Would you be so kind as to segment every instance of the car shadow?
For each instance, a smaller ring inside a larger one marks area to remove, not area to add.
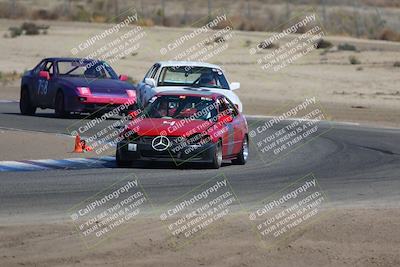
[[[163,162],[141,161],[137,162],[136,162],[129,166],[125,167],[118,167],[115,163],[114,168],[125,169],[173,169],[177,170],[182,169],[189,170],[187,169],[198,170],[210,169],[205,164],[201,163],[184,163],[177,165],[176,163],[172,162]],[[227,162],[223,162],[221,168],[226,167],[232,165],[232,163]]]
[[[1,114],[10,115],[14,115],[28,117],[50,118],[55,119],[62,119],[60,120],[67,119],[75,119],[79,120],[88,119],[92,119],[101,117],[101,115],[91,116],[92,115],[78,114],[72,114],[65,117],[58,117],[53,113],[37,113],[34,115],[24,115],[20,113],[14,112],[5,112]],[[119,118],[118,118],[112,117],[114,118],[107,118],[107,120],[119,120]]]

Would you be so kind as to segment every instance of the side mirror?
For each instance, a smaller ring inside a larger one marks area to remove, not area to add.
[[[122,73],[119,77],[119,80],[123,81],[127,81],[128,80],[128,76],[123,74]]]
[[[148,86],[155,87],[156,85],[156,83],[154,79],[152,78],[145,78],[145,84],[150,85]]]
[[[238,82],[234,82],[230,83],[230,89],[232,90],[236,90],[240,88],[240,83]]]
[[[39,73],[39,77],[42,78],[46,78],[44,79],[50,80],[50,75],[48,71],[40,71]]]
[[[218,122],[224,124],[229,123],[233,121],[233,117],[230,115],[222,115],[224,116],[219,116],[218,118]]]

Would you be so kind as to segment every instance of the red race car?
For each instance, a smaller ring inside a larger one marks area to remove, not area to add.
[[[117,145],[116,160],[118,166],[128,166],[138,160],[165,161],[174,161],[177,165],[187,162],[196,162],[203,163],[212,168],[219,168],[223,160],[231,160],[233,164],[238,164],[242,165],[246,163],[249,155],[248,136],[248,129],[246,120],[231,101],[221,94],[187,88],[187,92],[180,92],[169,91],[160,93],[151,98],[145,109],[134,117],[121,134],[120,141]]]

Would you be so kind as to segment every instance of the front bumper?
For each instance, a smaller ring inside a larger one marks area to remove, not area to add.
[[[118,95],[115,96],[111,95],[112,96],[106,95],[91,95],[87,96],[79,96],[86,98],[85,102],[83,103],[100,104],[115,104],[119,105],[127,103],[129,100],[131,103],[136,102],[135,99],[130,98],[126,97],[122,97]]]
[[[71,102],[69,111],[76,112],[87,112],[91,113],[96,111],[100,111],[107,112],[117,108],[122,105],[129,104],[128,111],[133,109],[133,105],[136,103],[136,99],[132,99],[127,97],[114,96],[116,97],[104,96],[97,96],[91,95],[93,96],[79,96],[74,98]],[[127,113],[126,110],[123,111]]]
[[[216,144],[212,143],[208,143],[201,145],[188,145],[181,149],[176,149],[176,146],[173,145],[167,149],[163,151],[158,151],[154,149],[150,143],[141,142],[140,140],[132,141],[125,141],[125,140],[118,143],[116,152],[119,156],[119,160],[124,161],[147,161],[160,161],[180,163],[187,162],[210,163],[212,162],[214,153],[215,152]],[[135,152],[128,149],[133,146],[137,147]],[[130,147],[129,144],[133,144]]]

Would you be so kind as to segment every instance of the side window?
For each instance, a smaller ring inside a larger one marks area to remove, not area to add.
[[[167,67],[163,67],[160,72],[159,78],[158,79],[157,84],[159,84],[159,85],[164,83],[163,81],[165,80],[165,76],[167,71]]]
[[[144,80],[143,78],[143,83],[145,78],[152,78],[152,75],[154,71],[157,67],[157,64],[156,64],[152,66],[146,74]]]
[[[39,75],[39,72],[44,69],[44,67],[46,63],[46,61],[42,61],[39,65],[35,66],[37,67],[35,68],[33,73],[36,75]]]
[[[223,70],[217,70],[215,73],[215,77],[217,81],[217,85],[224,89],[230,89],[229,86],[229,85],[222,71]]]
[[[217,101],[219,113],[226,113],[228,108],[222,97],[220,98],[218,98]],[[223,114],[226,115],[228,114]]]
[[[238,112],[234,104],[228,99],[224,97],[220,99],[221,101],[221,106],[224,112],[225,111],[227,114],[225,115],[230,115],[234,117],[236,117],[238,114]]]
[[[151,74],[151,78],[153,78],[154,79],[158,70],[160,67],[161,66],[157,64],[156,66],[155,64],[155,68],[153,70]]]
[[[51,77],[54,73],[53,62],[49,61],[47,61],[45,65],[43,70],[46,71],[48,71]]]

